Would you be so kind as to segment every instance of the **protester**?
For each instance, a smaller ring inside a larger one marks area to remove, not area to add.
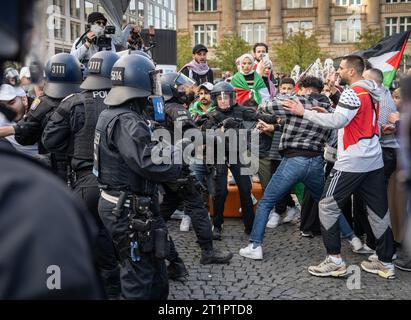
[[[247,106],[252,106],[256,107],[262,103],[270,99],[270,94],[264,82],[257,72],[253,69],[254,59],[250,54],[243,54],[238,60],[239,65],[238,70],[239,70],[233,77],[231,83],[235,89],[237,96],[237,104]]]
[[[197,44],[199,45],[194,46],[192,51],[193,55],[193,60],[187,64],[182,68],[180,72],[196,82],[198,86],[199,85],[206,82],[214,83],[214,75],[212,69],[208,66],[207,57],[208,50],[207,47],[201,44]]]
[[[7,127],[12,126],[22,119],[26,112],[27,106],[24,104],[27,103],[27,98],[25,92],[19,87],[14,87],[8,84],[3,84],[0,88],[0,103],[3,103],[6,107],[11,109],[15,113],[15,117],[12,121],[8,121],[0,112],[0,127]],[[37,144],[24,146],[18,143],[15,139],[14,134],[5,138],[13,145],[13,147],[17,150],[29,156],[34,157],[38,157],[38,149]]]
[[[341,214],[341,209],[353,192],[359,192],[367,205],[367,211],[371,226],[377,240],[377,250],[378,260],[374,261],[362,261],[361,266],[364,271],[375,274],[387,279],[395,279],[395,272],[392,260],[395,252],[392,232],[389,221],[389,214],[381,147],[379,143],[379,133],[378,120],[380,95],[374,82],[364,80],[363,75],[365,67],[363,59],[357,56],[345,56],[338,71],[342,81],[350,85],[350,89],[344,90],[335,113],[323,114],[324,110],[316,110],[322,113],[306,110],[302,104],[295,101],[284,102],[285,109],[315,124],[330,128],[339,128],[338,159],[325,186],[325,191],[319,206],[323,237],[328,256],[324,261],[317,266],[311,266],[308,270],[313,276],[328,276],[341,277],[347,273],[347,267],[341,256],[341,247],[338,221]]]

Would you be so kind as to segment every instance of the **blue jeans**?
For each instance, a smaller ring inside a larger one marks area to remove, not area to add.
[[[258,205],[256,214],[250,239],[255,245],[262,245],[265,230],[269,215],[272,210],[279,201],[298,183],[303,183],[317,203],[321,199],[325,182],[324,171],[324,159],[320,156],[313,158],[304,157],[284,158],[276,172],[272,177],[265,191],[263,196]],[[339,223],[343,238],[351,238],[354,233],[343,215],[341,215]]]

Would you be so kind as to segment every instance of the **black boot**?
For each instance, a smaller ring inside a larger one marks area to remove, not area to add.
[[[211,264],[225,264],[229,262],[232,259],[233,255],[231,252],[225,252],[215,248],[210,250],[205,250],[202,252],[202,256],[200,262],[200,263],[204,265]]]
[[[110,300],[119,300],[120,298],[121,292],[120,271],[118,267],[117,269],[111,270],[102,270],[101,268],[100,272],[103,282],[106,295],[109,301]]]
[[[189,274],[186,268],[182,259],[181,258],[177,258],[177,259],[170,263],[167,269],[169,279],[176,281],[185,281]]]
[[[399,259],[394,261],[394,265],[399,269],[403,271],[411,272],[411,259]]]
[[[214,227],[212,237],[213,235],[213,240],[220,241],[222,240],[222,230],[223,229],[219,228]]]

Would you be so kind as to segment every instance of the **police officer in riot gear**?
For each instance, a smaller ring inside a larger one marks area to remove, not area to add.
[[[185,213],[191,218],[193,227],[202,251],[200,264],[223,264],[229,262],[233,256],[232,253],[223,252],[213,247],[211,223],[210,222],[208,212],[204,204],[200,183],[195,177],[194,173],[192,173],[191,179],[184,179],[180,181],[164,183],[163,185],[165,192],[163,202],[160,207],[161,214],[168,220],[181,203],[184,204]],[[196,126],[187,108],[194,99],[195,86],[195,82],[184,75],[180,73],[169,73],[162,76],[161,80],[162,84],[162,90],[166,103],[165,105],[166,117],[165,127],[170,133],[171,138],[177,136],[182,138],[185,132],[190,129],[196,129]],[[182,262],[171,249],[169,272],[174,275],[178,274],[179,267]],[[170,143],[177,143],[177,141],[170,141]]]
[[[51,115],[65,97],[71,94],[80,92],[80,85],[82,81],[82,76],[79,62],[72,56],[66,53],[61,53],[52,57],[48,62],[46,66],[46,83],[44,89],[45,95],[34,100],[28,112],[23,119],[14,126],[15,138],[18,143],[22,145],[31,145],[39,142],[39,155],[47,155],[47,159],[53,171],[61,178],[67,182],[67,170],[68,160],[65,154],[55,153],[48,154],[41,142],[41,135]]]
[[[215,193],[213,201],[213,208],[214,212],[213,219],[213,226],[214,224],[213,235],[214,239],[221,239],[225,201],[227,196],[227,174],[229,168],[234,177],[239,191],[244,225],[246,234],[250,234],[252,229],[254,219],[253,204],[251,196],[252,185],[249,175],[241,175],[241,169],[245,166],[240,163],[229,163],[228,152],[232,152],[232,146],[225,141],[226,145],[226,164],[218,164],[215,166],[216,170],[215,185]],[[259,113],[253,108],[249,108],[237,105],[234,88],[230,83],[224,82],[220,82],[214,86],[211,95],[216,109],[207,115],[207,119],[203,125],[203,129],[218,129],[227,130],[232,129],[236,130],[241,129],[251,129],[259,118],[270,124],[275,124],[277,120],[275,116],[269,117]],[[247,125],[251,123],[251,127]]]
[[[95,129],[100,113],[108,107],[103,102],[111,88],[111,71],[114,64],[119,58],[115,53],[108,51],[97,52],[89,61],[89,75],[79,87],[85,91],[71,95],[65,98],[51,116],[44,130],[42,137],[42,143],[49,152],[65,154],[71,158],[71,166],[72,170],[71,181],[74,190],[84,201],[95,220],[99,230],[96,246],[96,263],[106,288],[107,298],[116,299],[120,294],[120,288],[119,269],[112,241],[98,214],[98,203],[100,195],[97,179],[93,173],[93,146]]]
[[[154,164],[152,157],[159,142],[153,141],[148,112],[153,109],[151,99],[161,99],[161,86],[158,72],[150,60],[139,55],[132,54],[117,61],[112,70],[111,77],[113,87],[105,100],[109,108],[101,113],[96,128],[94,143],[94,172],[97,176],[102,191],[99,203],[99,214],[112,238],[120,260],[122,297],[126,299],[166,299],[168,295],[168,282],[165,261],[170,246],[165,222],[159,213],[158,192],[158,183],[175,180],[181,175],[181,165],[174,164],[174,156],[181,157],[181,150],[175,149],[163,153],[171,155],[168,164]]]
[[[61,182],[46,168],[33,159],[6,147],[0,138],[0,254],[0,263],[0,299],[101,299],[103,295],[93,266],[92,251],[92,242],[95,234],[83,207]],[[0,36],[2,43],[0,50],[0,67],[5,60],[23,62],[24,56],[32,52],[28,39],[34,38],[33,25],[44,11],[41,7],[36,10],[35,1],[26,0],[4,2],[0,11]],[[15,117],[0,105],[0,112],[10,120]],[[43,2],[38,1],[37,6]]]

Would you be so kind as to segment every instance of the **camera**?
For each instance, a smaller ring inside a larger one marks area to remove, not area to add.
[[[95,43],[102,51],[103,49],[110,50],[112,47],[112,38],[108,35],[112,35],[115,34],[115,30],[116,30],[114,26],[106,26],[104,30],[104,34],[100,36],[95,39]]]
[[[144,46],[144,42],[140,32],[135,32],[132,30],[131,29],[130,36],[131,39],[130,44],[133,46],[138,50],[141,50],[143,47]]]
[[[106,26],[104,32],[105,35],[110,35],[115,34],[116,29],[115,26]]]

